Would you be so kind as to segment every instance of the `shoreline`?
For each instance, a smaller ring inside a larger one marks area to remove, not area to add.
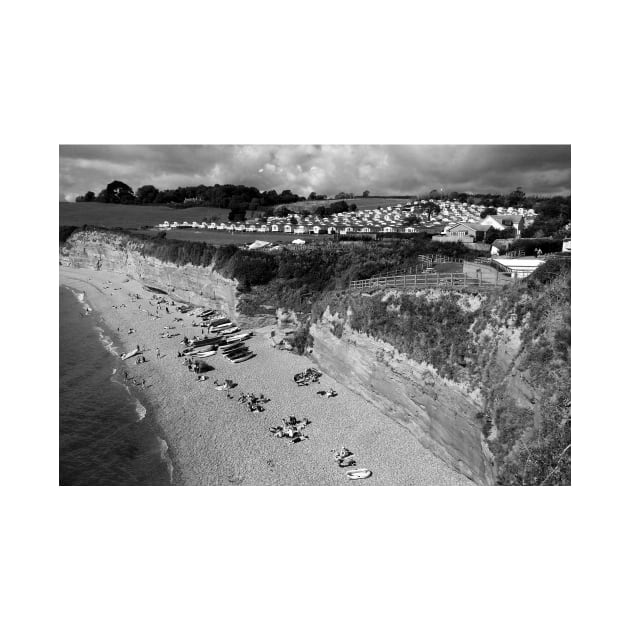
[[[137,365],[130,360],[119,366],[134,378],[146,380],[147,388],[129,386],[159,430],[159,437],[165,440],[173,467],[173,485],[475,485],[422,446],[409,432],[341,384],[324,374],[319,384],[297,388],[291,376],[314,365],[309,358],[273,349],[267,338],[271,326],[256,329],[248,344],[257,356],[243,363],[233,364],[218,354],[206,360],[214,369],[206,381],[198,382],[176,355],[184,335],[191,336],[199,332],[188,314],[160,311],[159,318],[152,317],[156,312],[149,301],[158,297],[143,288],[141,282],[113,272],[60,266],[60,284],[85,294],[85,300],[94,311],[87,316],[100,320],[122,354],[138,345],[145,350],[146,363]],[[311,420],[305,432],[309,439],[297,444],[273,437],[267,428],[281,423],[290,415]],[[359,481],[349,481],[333,459],[333,452],[345,447],[354,452],[358,467],[371,469],[372,477]],[[236,400],[241,392],[264,393],[270,400],[262,414],[252,414]],[[232,399],[214,388],[213,381],[227,379],[237,382]],[[332,387],[339,393],[337,397],[329,399],[318,397],[315,392]],[[177,326],[171,332],[180,335],[169,339],[159,338],[165,326]],[[132,303],[129,293],[141,295],[141,300]],[[181,317],[183,322],[174,322],[175,317]]]

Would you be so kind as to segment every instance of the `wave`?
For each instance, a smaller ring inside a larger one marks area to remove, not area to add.
[[[146,409],[138,399],[135,399],[135,410],[138,417],[138,422],[139,422],[145,418],[147,411]]]
[[[164,440],[158,436],[157,438],[159,446],[160,456],[161,460],[165,463],[169,474],[169,481],[172,485],[173,479],[173,464],[168,452],[168,446],[165,440]]]
[[[85,292],[79,291],[75,291],[74,289],[70,289],[75,297],[79,303],[83,304],[86,312],[91,312],[93,309],[85,299]]]
[[[107,335],[105,333],[104,329],[96,325],[96,329],[99,335],[99,339],[106,350],[111,354],[118,358],[120,355],[117,347],[111,338]]]

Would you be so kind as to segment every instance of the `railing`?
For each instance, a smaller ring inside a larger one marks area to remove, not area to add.
[[[482,288],[496,288],[500,286],[498,277],[493,280],[484,280],[480,274],[476,279],[471,277],[464,273],[423,273],[413,274],[375,277],[363,280],[350,281],[350,290],[356,289],[379,288],[388,288],[411,289],[436,287],[443,288],[461,287]]]
[[[424,272],[429,268],[437,264],[450,262],[461,263],[468,262],[463,259],[445,256],[440,254],[424,255],[421,254],[417,256],[418,264],[412,267],[400,268],[384,273],[385,277],[408,275],[416,275]]]

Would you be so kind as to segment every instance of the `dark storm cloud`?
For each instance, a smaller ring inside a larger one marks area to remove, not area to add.
[[[290,190],[307,196],[311,191],[331,195],[341,191],[360,193],[367,188],[374,195],[426,193],[433,188],[465,192],[507,192],[520,185],[529,194],[568,194],[570,190],[570,146],[566,145],[310,145],[245,145],[217,146],[61,145],[60,150],[60,199],[71,200],[88,190],[101,191],[110,180],[119,179],[136,189],[142,184],[152,184],[159,188],[204,184],[247,184],[262,189]]]

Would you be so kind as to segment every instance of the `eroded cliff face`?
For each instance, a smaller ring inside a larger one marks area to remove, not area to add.
[[[199,267],[188,265],[179,267],[142,254],[141,246],[126,237],[113,234],[80,231],[72,235],[60,249],[60,264],[75,267],[107,270],[125,274],[139,280],[148,285],[163,289],[174,299],[222,311],[235,322],[244,323],[244,318],[238,312],[237,282],[224,277],[211,268]]]
[[[493,458],[482,432],[483,421],[480,417],[486,410],[489,393],[495,391],[494,386],[484,392],[473,382],[455,382],[440,376],[432,365],[411,360],[387,343],[351,329],[327,309],[319,321],[312,325],[310,331],[314,340],[312,356],[322,370],[344,383],[351,389],[371,402],[388,416],[406,427],[423,445],[476,483],[484,485],[496,482]],[[521,405],[531,406],[534,394],[518,368],[519,341],[517,332],[506,330],[497,337],[497,343],[492,354],[490,371],[497,376],[493,383],[503,396],[515,398]]]

